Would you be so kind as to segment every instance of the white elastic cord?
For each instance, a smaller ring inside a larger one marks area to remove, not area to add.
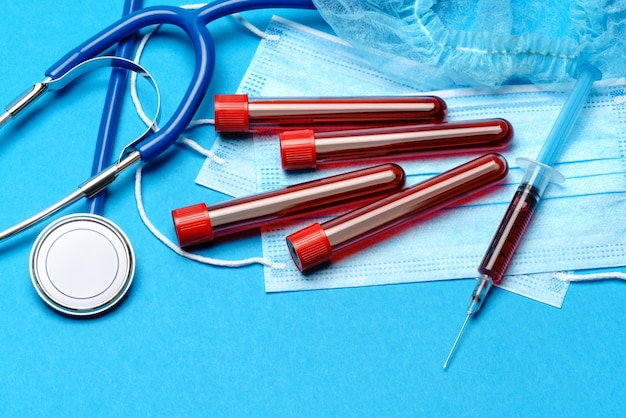
[[[137,86],[137,74],[133,72],[131,75],[130,89],[131,87],[131,97],[139,116],[145,124],[152,124],[153,122],[145,112],[138,95]],[[211,151],[204,148],[193,139],[186,137],[180,137],[179,141],[206,157],[219,164],[224,164],[225,160],[217,156]],[[281,37],[277,35],[270,35],[262,31],[245,19],[239,13],[230,15],[236,19],[246,28],[255,35],[263,39],[270,40],[277,40]],[[152,25],[142,37],[138,43],[134,59],[134,63],[139,63],[148,42],[161,25]],[[209,124],[214,125],[214,119],[201,119],[194,120],[189,124],[188,128]],[[188,10],[194,10],[205,6],[206,3],[192,4],[179,6]]]
[[[179,255],[194,261],[215,266],[224,267],[241,267],[255,264],[259,264],[273,268],[278,268],[283,269],[286,267],[284,263],[275,263],[270,260],[265,259],[261,257],[257,257],[239,260],[223,260],[202,256],[188,252],[182,249],[170,240],[155,227],[148,218],[143,204],[142,193],[142,169],[143,165],[140,160],[136,170],[135,183],[135,195],[137,203],[137,207],[142,220],[151,233],[165,245]]]
[[[212,151],[206,149],[199,144],[194,140],[190,138],[184,137],[180,137],[178,141],[207,158],[217,163],[218,164],[222,165],[226,163],[225,159],[218,156]]]
[[[252,33],[257,36],[263,39],[270,40],[277,40],[281,37],[278,35],[272,35],[265,33],[267,32],[262,31],[240,15],[239,13],[235,13],[230,16],[236,19],[247,29]],[[189,10],[195,10],[203,7],[207,5],[208,4],[204,3],[199,4],[191,4],[179,6],[182,8]]]
[[[617,279],[622,280],[626,280],[626,273],[616,272],[599,273],[583,274],[576,274],[561,272],[556,272],[552,275],[556,278],[563,281],[572,282],[598,281],[601,280],[612,280]]]
[[[140,160],[136,171],[135,182],[135,196],[140,217],[150,232],[166,246],[179,255],[197,262],[222,267],[241,267],[255,264],[259,264],[273,268],[283,269],[286,267],[285,263],[276,263],[261,257],[257,257],[240,260],[224,260],[207,257],[191,253],[182,249],[170,240],[155,227],[147,216],[143,203],[141,182],[143,165]],[[138,115],[149,127],[153,122],[145,113],[137,92],[137,74],[133,72],[131,76],[131,96]],[[204,148],[191,138],[180,136],[179,141],[204,156],[220,164],[224,164],[225,160],[217,156],[211,151]],[[149,40],[159,27],[159,25],[153,25],[144,35],[137,46],[134,61],[138,64]],[[214,119],[200,119],[192,121],[187,129],[205,125],[214,124]],[[189,9],[199,8],[204,5],[189,5],[181,7]],[[243,24],[259,36],[260,31],[256,32]],[[158,130],[156,124],[154,130]]]
[[[226,160],[216,155],[214,152],[203,147],[193,139],[187,137],[181,136],[179,139],[179,141],[193,150],[204,156],[209,159],[221,165],[225,164]],[[214,119],[197,119],[199,120],[194,120],[188,125],[188,129],[191,129],[195,127],[207,125],[214,125]]]
[[[196,120],[192,120],[188,126],[188,128],[193,128],[199,126],[210,125],[214,125],[216,120],[212,119],[198,119]]]
[[[271,35],[261,30],[237,13],[230,15],[239,21],[242,25],[255,35],[263,39],[267,40],[276,41],[280,39],[280,36],[273,34]]]
[[[133,72],[131,75],[130,90],[131,88],[131,97],[138,115],[145,124],[152,124],[152,120],[146,115],[138,95],[137,86],[137,74]],[[224,164],[225,160],[217,156],[211,151],[203,147],[194,140],[186,137],[182,137],[178,140],[197,152],[219,164]],[[152,25],[138,43],[134,59],[134,63],[139,63],[144,50],[151,37],[159,27],[159,25]],[[211,124],[214,125],[214,120],[210,119],[193,120],[189,125],[189,128]]]

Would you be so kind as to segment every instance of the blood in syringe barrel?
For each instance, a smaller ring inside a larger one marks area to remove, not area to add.
[[[539,192],[537,188],[527,183],[523,183],[518,188],[480,265],[478,271],[482,274],[491,278],[494,284],[498,284],[502,281],[512,259],[531,220],[533,213],[540,198]]]

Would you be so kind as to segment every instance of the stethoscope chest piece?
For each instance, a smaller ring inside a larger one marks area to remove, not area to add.
[[[103,217],[91,214],[76,214],[63,217],[54,222],[42,231],[35,242],[30,257],[30,270],[32,282],[41,298],[52,308],[62,313],[72,316],[89,316],[101,314],[116,306],[126,294],[133,280],[135,267],[134,252],[128,238],[115,224]]]

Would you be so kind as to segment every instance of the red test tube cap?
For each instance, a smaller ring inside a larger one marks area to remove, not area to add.
[[[215,131],[220,132],[248,132],[249,128],[248,101],[248,94],[218,94],[214,96],[214,107]]]
[[[172,211],[172,216],[179,244],[182,248],[191,246],[214,240],[214,235],[206,204],[202,203],[177,209]]]
[[[281,157],[283,170],[293,170],[311,168],[316,168],[316,156],[314,131],[309,129],[301,129],[303,130],[284,131],[279,134],[280,140]]]
[[[295,264],[301,272],[308,270],[316,266],[329,262],[332,255],[332,249],[327,237],[322,227],[318,222],[308,227],[302,229],[286,237],[286,239],[289,250]]]

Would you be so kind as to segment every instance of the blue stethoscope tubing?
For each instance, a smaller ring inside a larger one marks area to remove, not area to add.
[[[46,71],[47,78],[15,101],[0,118],[0,127],[15,116],[47,90],[59,90],[71,82],[78,74],[88,71],[99,58],[98,66],[109,61],[113,65],[147,74],[141,67],[134,63],[124,62],[118,57],[101,57],[102,53],[143,28],[159,24],[171,24],[177,26],[186,32],[193,45],[196,59],[194,74],[182,101],[168,122],[157,131],[155,121],[146,133],[126,147],[117,163],[102,170],[85,182],[76,190],[58,202],[39,213],[1,232],[0,241],[30,227],[83,197],[93,197],[111,184],[117,175],[138,161],[150,162],[176,142],[178,138],[191,122],[207,91],[214,71],[215,56],[214,41],[205,25],[219,18],[244,11],[263,8],[290,8],[311,9],[315,8],[311,0],[218,0],[196,10],[189,10],[178,7],[165,6],[141,9],[124,17],[71,51]]]
[[[29,263],[32,283],[39,296],[48,306],[61,313],[75,317],[97,316],[114,308],[124,299],[133,282],[135,269],[135,256],[131,242],[116,224],[102,217],[106,196],[106,188],[99,193],[86,199],[86,214],[65,216],[53,222],[40,233],[33,246]],[[112,67],[98,132],[91,174],[95,175],[110,165],[126,89],[127,69]],[[118,43],[115,53],[118,58],[131,59],[134,48],[134,36],[128,36]],[[96,268],[87,273],[81,265],[81,261],[87,258],[94,264],[101,263],[115,267],[104,274]],[[122,15],[126,16],[142,7],[142,0],[125,0]],[[85,281],[90,281],[90,287],[83,286]],[[63,252],[57,251],[62,246]]]
[[[125,0],[125,16],[68,53],[46,71],[46,81],[37,84],[0,116],[0,127],[49,88],[53,91],[62,88],[74,78],[78,68],[87,68],[103,53],[117,44],[117,53],[127,54],[131,48],[124,42],[143,28],[158,24],[172,24],[182,29],[192,42],[196,59],[194,74],[182,101],[168,122],[157,130],[155,123],[137,140],[127,146],[117,163],[107,167],[116,130],[125,84],[124,70],[114,68],[99,132],[91,178],[72,193],[49,208],[0,233],[0,241],[31,226],[84,196],[91,199],[106,189],[119,173],[137,161],[149,162],[173,145],[192,120],[207,91],[214,72],[215,56],[214,41],[205,25],[224,16],[249,10],[265,8],[284,8],[315,9],[312,0],[219,0],[195,10],[166,6],[132,10],[140,7],[140,0]],[[88,203],[89,214],[73,214],[57,220],[41,232],[31,252],[30,266],[33,283],[38,293],[47,304],[62,313],[74,316],[89,316],[101,314],[116,306],[129,288],[134,270],[134,257],[132,247],[123,233],[117,226],[100,215],[103,202],[102,196],[100,202]],[[91,279],[85,281],[84,268],[74,269],[72,264],[77,255],[80,260],[90,260],[113,268],[109,275],[93,270]],[[116,57],[100,57],[115,66],[141,72],[151,79],[141,66],[122,62]],[[66,249],[73,248],[59,256],[58,248]],[[108,259],[102,264],[102,253],[108,253]]]
[[[103,108],[96,144],[92,166],[91,175],[95,175],[110,165],[113,152],[113,148],[118,127],[126,88],[127,70],[119,68],[112,68],[111,74]],[[92,197],[87,199],[86,206],[87,212],[102,215],[106,198],[106,189]],[[118,44],[115,55],[129,60],[132,56],[135,44],[133,34],[121,40]],[[123,7],[123,17],[141,9],[143,0],[125,0]]]
[[[62,76],[82,62],[97,56],[126,37],[134,34],[143,28],[157,24],[169,24],[177,26],[185,32],[191,41],[195,52],[196,64],[192,80],[179,106],[169,121],[134,147],[140,155],[143,162],[150,162],[172,145],[189,124],[200,105],[208,88],[213,75],[215,59],[215,49],[213,39],[206,25],[222,17],[241,12],[255,9],[272,8],[316,9],[311,0],[219,0],[196,10],[188,10],[177,7],[163,6],[150,7],[139,10],[126,16],[94,36],[68,53],[46,71],[46,76],[54,80]]]

